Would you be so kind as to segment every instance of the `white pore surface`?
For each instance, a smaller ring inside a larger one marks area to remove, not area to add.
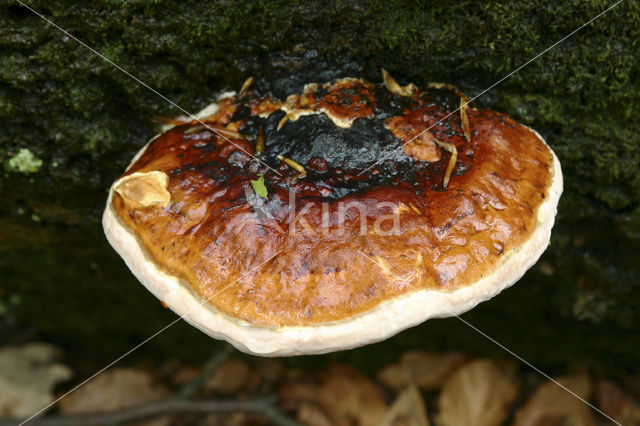
[[[372,310],[340,321],[307,326],[257,326],[223,314],[193,292],[187,283],[165,272],[154,263],[136,236],[118,217],[111,206],[113,186],[110,191],[103,217],[103,227],[108,240],[115,250],[119,253],[133,273],[148,290],[186,321],[216,339],[224,339],[243,352],[264,356],[286,356],[324,353],[352,348],[384,340],[401,331],[430,319],[454,316],[466,312],[481,302],[486,301],[513,284],[536,262],[548,245],[559,198],[563,188],[561,165],[553,152],[553,179],[548,193],[538,211],[538,226],[527,241],[519,247],[504,254],[500,263],[493,272],[473,284],[451,291],[421,290],[382,303]],[[211,105],[205,109],[208,115],[215,112],[215,106]],[[147,145],[133,158],[132,165],[146,149]]]

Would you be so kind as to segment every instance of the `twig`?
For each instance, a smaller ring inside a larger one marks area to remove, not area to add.
[[[208,400],[191,401],[176,399],[172,399],[144,404],[130,408],[126,408],[116,412],[89,414],[70,416],[56,416],[37,418],[28,423],[33,426],[57,426],[100,425],[117,424],[179,413],[225,413],[239,411],[260,413],[275,424],[282,426],[299,426],[299,424],[282,413],[275,408],[276,397],[228,401]],[[16,425],[17,421],[1,420],[0,426]]]
[[[205,364],[200,374],[194,379],[188,383],[181,389],[177,392],[176,399],[187,399],[194,395],[206,382],[220,364],[228,359],[231,353],[230,347],[225,345],[222,350],[215,353]]]

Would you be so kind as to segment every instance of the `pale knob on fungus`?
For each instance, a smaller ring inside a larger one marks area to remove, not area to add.
[[[388,90],[393,93],[403,96],[411,96],[417,91],[417,87],[412,83],[404,86],[400,86],[394,78],[384,69],[381,69],[383,77],[384,83]]]
[[[152,171],[148,172],[137,172],[119,179],[115,184],[113,190],[119,194],[127,205],[136,209],[160,205],[164,208],[168,207],[171,201],[171,195],[167,189],[169,180],[169,176],[163,172],[157,171]]]

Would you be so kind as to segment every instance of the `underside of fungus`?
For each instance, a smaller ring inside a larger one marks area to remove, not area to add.
[[[246,352],[271,356],[330,352],[378,341],[427,319],[460,314],[512,284],[538,259],[548,242],[562,185],[560,166],[554,154],[537,133],[502,114],[469,107],[469,99],[454,86],[432,82],[423,90],[411,83],[402,86],[384,69],[381,83],[374,84],[358,78],[343,78],[324,83],[310,83],[299,91],[276,97],[265,79],[247,79],[238,93],[226,93],[193,120],[165,119],[172,127],[143,147],[124,174],[112,185],[103,220],[106,236],[141,282],[156,296],[192,324],[215,337],[225,339]]]

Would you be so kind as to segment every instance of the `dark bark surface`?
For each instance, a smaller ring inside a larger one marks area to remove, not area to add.
[[[14,1],[0,5],[0,319],[3,341],[38,333],[65,346],[83,351],[83,356],[109,359],[156,331],[175,318],[133,278],[102,236],[100,218],[109,185],[124,169],[132,156],[158,129],[151,119],[155,115],[177,116],[179,110]],[[508,4],[467,1],[450,2],[304,1],[133,2],[100,0],[79,3],[73,1],[28,2],[31,6],[188,111],[195,112],[212,101],[221,90],[238,89],[246,77],[287,73],[293,63],[313,63],[312,79],[323,82],[342,72],[380,81],[380,67],[386,67],[402,84],[441,81],[456,84],[471,98],[613,4],[600,1],[551,3],[541,0],[529,0]],[[508,114],[539,131],[562,160],[566,186],[550,248],[536,266],[514,287],[463,317],[533,363],[550,366],[560,362],[598,360],[614,367],[637,367],[640,296],[640,124],[640,53],[640,7],[636,1],[627,0],[479,98],[476,103]],[[331,356],[380,366],[408,348],[461,349],[476,353],[497,353],[500,349],[455,318],[432,321],[372,347]],[[186,358],[215,342],[181,323],[151,342],[146,355],[171,353]]]

